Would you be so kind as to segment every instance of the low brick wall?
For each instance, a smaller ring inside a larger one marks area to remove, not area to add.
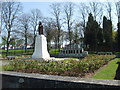
[[[2,76],[2,88],[120,88],[120,80],[109,80],[93,79],[89,79],[76,77],[60,76],[51,75],[35,74],[31,74],[25,73],[15,72],[4,71],[0,72],[0,73]]]

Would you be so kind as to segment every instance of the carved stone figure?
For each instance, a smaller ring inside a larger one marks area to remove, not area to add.
[[[41,22],[39,22],[38,31],[39,35],[36,36],[35,43],[35,49],[33,54],[32,57],[33,58],[37,60],[46,61],[51,59],[47,49],[47,42],[46,38],[43,33],[43,26]]]
[[[38,30],[39,34],[39,35],[43,34],[43,26],[41,22],[39,22]]]

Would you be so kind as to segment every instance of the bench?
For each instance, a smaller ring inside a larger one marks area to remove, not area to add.
[[[7,56],[7,59],[10,60],[15,59],[17,57],[15,56]]]

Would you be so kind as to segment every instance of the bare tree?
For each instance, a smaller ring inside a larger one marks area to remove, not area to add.
[[[44,29],[47,40],[48,44],[47,42],[48,46],[48,50],[50,50],[52,40],[53,41],[54,41],[53,38],[55,33],[54,32],[55,28],[56,30],[56,25],[55,21],[51,18],[45,18],[44,21]]]
[[[61,8],[61,4],[59,3],[54,3],[50,6],[52,11],[51,10],[51,14],[54,16],[56,23],[56,24],[58,31],[58,33],[57,36],[58,34],[57,39],[57,45],[60,51],[59,43],[60,45],[60,36],[61,26],[60,22]]]
[[[27,45],[29,32],[28,29],[29,31],[30,18],[31,17],[27,14],[22,14],[19,18],[19,23],[20,21],[19,25],[21,29],[21,33],[23,36],[25,40],[25,53],[27,49]]]
[[[67,25],[68,33],[69,37],[69,41],[71,45],[72,39],[72,25],[73,23],[72,18],[74,10],[74,4],[71,2],[69,2],[65,4],[64,7],[65,18]]]
[[[102,5],[103,7],[102,3],[98,2],[90,2],[89,5],[91,6],[88,6],[88,11],[87,9],[88,13],[92,13],[94,18],[94,20],[98,21],[100,25],[102,21],[103,11]]]
[[[107,2],[106,8],[108,13],[109,18],[111,21],[112,17],[112,3],[111,2]]]
[[[79,11],[81,15],[80,16],[82,17],[80,17],[82,20],[83,24],[81,24],[83,27],[83,31],[85,31],[86,23],[86,19],[88,15],[87,11],[88,9],[85,3],[80,3],[79,7]]]
[[[79,39],[84,37],[84,31],[82,22],[80,23],[76,23],[74,29],[75,27],[75,32],[74,30],[75,36],[75,40]]]
[[[42,14],[40,10],[38,9],[35,9],[31,10],[30,20],[31,18],[30,22],[31,20],[31,26],[33,27],[34,33],[34,35],[33,42],[34,40],[33,44],[33,48],[35,46],[35,42],[36,32],[38,28],[37,25],[38,27],[38,23],[41,19],[42,21]]]
[[[6,44],[6,40],[7,40],[6,36],[2,36],[2,44],[1,45],[5,46],[3,48],[5,49]]]
[[[117,14],[118,20],[118,24],[120,21],[120,1],[115,3],[116,7]]]
[[[6,40],[7,44],[7,50],[6,55],[8,55],[8,49],[10,41],[11,32],[13,28],[15,23],[18,16],[19,14],[20,16],[21,6],[20,2],[11,2],[7,1],[9,2],[3,2],[2,5],[2,20],[3,22],[2,27],[6,27],[5,28],[7,31],[7,42]]]

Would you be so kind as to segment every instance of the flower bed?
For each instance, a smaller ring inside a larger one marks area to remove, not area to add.
[[[71,59],[59,61],[53,61],[43,62],[35,60],[15,60],[11,61],[9,65],[5,65],[3,68],[3,70],[12,71],[22,72],[33,73],[49,74],[58,75],[73,76],[77,76],[82,77],[88,73],[89,73],[93,72],[101,67],[106,64],[116,56],[114,55],[88,55],[86,58],[82,59],[81,59],[78,61]]]

